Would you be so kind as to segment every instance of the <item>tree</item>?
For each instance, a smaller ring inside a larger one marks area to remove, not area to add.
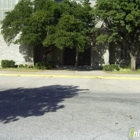
[[[55,44],[50,44],[47,46],[44,45],[44,41],[48,36],[52,32],[54,31],[61,15],[61,13],[58,5],[57,2],[56,2],[52,0],[37,0],[39,1],[35,1],[35,11],[33,15],[28,23],[28,25],[23,28],[22,33],[19,40],[17,40],[21,43],[23,43],[30,46],[39,47],[41,48],[43,54],[47,56],[48,54],[49,53],[53,51],[56,47]],[[41,61],[45,61],[41,58],[43,60],[38,60]]]
[[[6,42],[9,44],[13,42],[23,44],[29,46],[45,48],[49,48],[50,49],[45,49],[45,51],[50,52],[50,50],[52,50],[56,47],[62,49],[66,47],[74,48],[75,47],[77,51],[76,60],[76,65],[78,65],[78,53],[79,51],[83,51],[90,43],[90,39],[89,34],[92,24],[91,25],[92,18],[90,15],[91,8],[88,0],[85,0],[82,4],[67,0],[58,3],[52,0],[37,0],[33,2],[34,1],[27,0],[23,0],[18,3],[12,11],[6,13],[5,19],[2,22],[2,33]]]
[[[1,26],[2,31],[1,32],[6,42],[6,43],[10,45],[13,42],[15,42],[15,44],[22,33],[24,27],[27,26],[28,23],[33,14],[33,3],[28,0],[23,0],[21,1],[17,4],[13,10],[5,13],[6,15],[3,21],[2,22],[2,28]],[[17,37],[16,39],[17,35],[19,35],[18,39]]]
[[[100,43],[104,43],[106,40],[108,43],[113,42],[120,43],[124,45],[130,56],[131,60],[131,68],[132,70],[136,70],[136,61],[138,54],[140,50],[140,6],[140,0],[98,0],[96,4],[96,9],[94,9],[96,13],[96,16],[98,20],[103,22],[103,26],[107,29],[105,33],[104,31],[104,34],[98,36],[97,38],[97,42]]]
[[[49,46],[47,45],[54,44],[59,48],[62,49],[66,47],[75,48],[76,48],[76,56],[75,60],[76,60],[75,64],[77,67],[78,63],[78,57],[79,51],[84,51],[90,44],[90,39],[89,35],[91,23],[91,16],[89,16],[91,8],[87,0],[85,3],[81,4],[79,4],[73,1],[65,0],[60,3],[59,3],[62,14],[57,25],[55,29],[52,33],[48,35],[44,41],[44,45]]]
[[[5,19],[2,21],[2,25],[1,30],[2,28],[2,34],[6,42],[6,43],[10,45],[12,42],[18,44],[18,43],[21,44],[28,46],[38,47],[43,48],[43,42],[46,37],[49,33],[48,29],[49,27],[52,31],[55,27],[59,19],[60,15],[58,4],[55,1],[51,0],[38,0],[34,2],[29,0],[21,0],[23,1],[19,1],[19,2],[12,11],[6,13]],[[48,46],[44,53],[50,52],[50,50],[52,50],[56,47],[52,46]]]

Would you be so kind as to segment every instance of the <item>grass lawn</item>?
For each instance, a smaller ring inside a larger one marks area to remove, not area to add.
[[[26,72],[41,72],[47,70],[47,69],[42,70],[44,69],[29,68],[1,68],[0,66],[0,71],[11,71]],[[135,71],[133,71],[129,69],[124,68],[122,69],[121,67],[120,71],[111,71],[113,72],[109,71],[105,71],[106,73],[111,74],[140,74],[140,69],[139,69]],[[52,70],[54,69],[50,69],[48,70]]]
[[[12,71],[25,72],[39,72],[44,71],[46,70],[42,70],[34,68],[0,68],[0,71]]]
[[[131,71],[133,70],[123,68],[123,70],[121,67],[120,71],[114,71],[110,72],[106,71],[107,73],[114,74],[140,74],[140,69],[139,69],[135,71]]]

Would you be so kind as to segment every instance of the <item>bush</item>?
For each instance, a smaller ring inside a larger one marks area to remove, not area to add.
[[[36,63],[35,64],[35,68],[40,69],[49,69],[53,68],[52,64],[50,64],[46,62],[38,62]]]
[[[32,65],[28,65],[27,68],[34,68],[34,66]]]
[[[15,61],[11,60],[2,60],[1,62],[1,66],[4,68],[8,68],[15,67]]]
[[[127,63],[129,64],[121,64],[120,67],[122,68],[131,69],[131,63]]]
[[[115,70],[119,71],[120,69],[118,65],[116,64],[112,64],[108,65],[104,65],[103,68],[104,71],[115,71]]]
[[[25,68],[28,68],[28,66],[29,65],[25,64]]]
[[[25,65],[21,64],[17,67],[22,68],[24,68],[24,66]]]
[[[112,71],[110,65],[104,65],[103,68],[104,71]]]
[[[22,68],[33,68],[33,65],[29,65],[25,64],[26,65],[21,64],[17,67]]]

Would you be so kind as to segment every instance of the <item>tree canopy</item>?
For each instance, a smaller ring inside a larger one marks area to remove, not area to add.
[[[92,8],[88,0],[84,0],[81,4],[74,1],[66,0],[62,0],[61,2],[57,2],[52,0],[37,0],[33,1],[27,0],[21,0],[15,7],[12,11],[6,12],[6,16],[2,22],[2,28],[1,26],[3,36],[7,44],[9,44],[13,42],[23,44],[28,46],[41,47],[52,48],[56,47],[62,49],[66,47],[76,48],[77,52],[76,61],[78,61],[78,52],[84,50],[91,45],[92,38],[96,38],[96,44],[108,42],[109,43],[113,42],[123,45],[128,52],[131,58],[131,69],[134,70],[136,69],[136,61],[140,48],[140,0],[97,0],[95,7]],[[97,24],[102,23],[102,26],[95,29],[95,20]],[[102,32],[96,34],[96,29]]]
[[[2,31],[1,31],[5,40],[7,44],[11,44],[11,43],[16,41],[17,39],[17,35],[22,34],[24,27],[25,27],[29,24],[28,23],[32,17],[33,13],[33,3],[28,0],[23,0],[19,2],[12,11],[6,12],[5,15],[6,15],[3,21],[2,22],[2,28],[1,26]]]
[[[83,51],[87,46],[88,45],[90,45],[89,33],[92,26],[92,16],[90,16],[91,9],[90,4],[88,0],[86,0],[82,3],[77,3],[73,1],[65,0],[58,2],[51,0],[39,0],[33,1],[27,0],[23,0],[18,3],[12,11],[6,13],[5,19],[2,22],[2,33],[7,44],[9,44],[13,42],[23,44],[29,46],[35,46],[40,47],[38,46],[47,47],[52,47],[54,46],[59,48],[62,49],[66,47],[75,48],[73,47],[78,48],[79,51]]]
[[[111,42],[121,43],[121,45],[125,45],[126,51],[128,51],[131,58],[131,69],[134,70],[136,69],[136,60],[138,53],[140,50],[140,0],[98,0],[96,4],[95,12],[97,17],[98,21],[102,21],[103,23],[104,28],[106,28],[106,32],[105,32],[97,37],[97,42],[99,43],[103,43],[106,41],[110,43]]]

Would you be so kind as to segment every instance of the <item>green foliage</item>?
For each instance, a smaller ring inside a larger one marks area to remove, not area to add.
[[[127,64],[121,64],[120,67],[123,68],[127,69],[131,69],[131,63]]]
[[[108,35],[104,34],[102,34],[96,37],[96,44],[99,45],[105,43],[107,41]]]
[[[1,32],[7,44],[11,44],[12,42],[23,45],[37,47],[51,47],[53,48],[54,46],[58,48],[63,49],[66,47],[75,48],[79,48],[76,50],[82,51],[91,45],[91,28],[94,27],[94,22],[91,11],[92,9],[90,5],[89,0],[84,0],[84,2],[82,3],[77,3],[76,1],[64,0],[60,2],[59,3],[53,0],[38,0],[34,1],[26,0],[21,0],[15,7],[12,11],[6,13],[5,19],[2,22],[2,32]]]
[[[34,68],[34,66],[33,65],[29,65],[29,66],[26,67],[28,68]]]
[[[1,62],[1,66],[4,68],[10,68],[15,67],[15,62],[12,60],[2,60]]]
[[[27,68],[29,67],[26,63],[24,67]]]
[[[78,3],[74,1],[64,0],[63,1],[58,3],[52,0],[39,0],[32,2],[34,1],[27,0],[23,0],[18,3],[12,11],[6,13],[5,19],[2,22],[2,33],[6,42],[9,44],[13,43],[11,42],[23,44],[29,46],[43,46],[47,47],[53,45],[54,45],[59,48],[69,47],[73,48],[74,47],[78,47],[80,51],[81,50],[85,49],[86,45],[90,45],[90,41],[89,34],[93,25],[92,19],[91,12],[92,9],[90,5],[89,0],[85,0],[83,3],[79,4]]]
[[[116,64],[112,64],[108,65],[104,65],[103,68],[104,71],[115,71],[115,70],[119,71],[120,69],[118,65]]]
[[[60,8],[61,14],[61,15],[59,18],[55,27],[51,26],[48,29],[47,27],[47,31],[51,31],[46,37],[43,43],[44,46],[48,46],[52,44],[55,44],[55,46],[61,49],[65,48],[66,47],[75,48],[73,47],[78,47],[79,51],[83,51],[86,47],[90,45],[90,39],[89,32],[91,31],[92,23],[92,17],[90,14],[91,8],[89,2],[88,4],[88,0],[84,3],[83,4],[79,4],[73,1],[65,0],[58,4]]]
[[[17,67],[22,68],[24,68],[24,66],[25,65],[21,64]]]
[[[140,13],[140,0],[134,0],[136,1],[130,0],[97,0],[96,6],[95,7],[94,12],[97,18],[98,22],[101,21],[103,23],[101,27],[103,30],[103,32],[99,34],[98,35],[97,39],[98,38],[97,42],[102,44],[106,42],[110,43],[111,42],[117,42],[118,44],[120,43],[126,46],[126,51],[128,51],[130,55],[130,57],[133,56],[137,57],[138,53],[140,49],[140,40]],[[102,35],[107,35],[107,38],[105,39],[106,38]]]
[[[15,7],[12,11],[8,12],[6,12],[6,14],[5,18],[2,22],[2,28],[1,26],[2,31],[1,32],[7,44],[11,44],[13,42],[18,42],[16,38],[18,36],[16,35],[22,34],[23,28],[27,25],[30,20],[30,19],[33,14],[33,3],[28,0],[21,0]]]
[[[36,63],[35,64],[35,68],[40,69],[49,69],[53,68],[53,65],[49,63],[45,62],[38,62]]]
[[[21,64],[17,67],[22,68],[33,68],[33,65],[29,65],[25,64],[26,65]]]

